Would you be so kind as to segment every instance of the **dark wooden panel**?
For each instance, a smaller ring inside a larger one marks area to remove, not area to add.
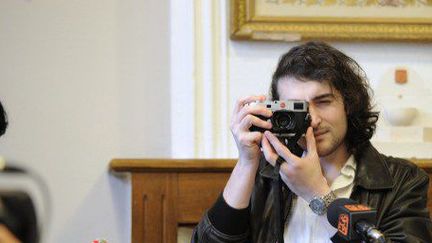
[[[179,223],[197,223],[201,218],[206,209],[208,209],[215,201],[218,196],[222,191],[229,177],[230,173],[182,173],[178,175],[178,219]]]
[[[198,159],[190,160],[162,159],[128,159],[124,160],[113,160],[110,165],[113,171],[132,171],[132,243],[153,242],[175,243],[177,239],[177,225],[182,224],[197,224],[204,213],[214,202],[223,189],[236,160],[228,159],[202,160]],[[412,160],[428,172],[430,179],[428,201],[428,206],[432,217],[432,164],[430,160]]]
[[[175,200],[177,196],[177,178],[176,174],[157,173],[151,173],[149,174],[143,173],[141,174],[134,174],[132,178],[132,242],[176,242],[177,226]]]

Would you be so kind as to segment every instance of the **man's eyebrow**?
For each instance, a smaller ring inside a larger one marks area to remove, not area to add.
[[[335,95],[332,93],[327,93],[325,94],[324,94],[314,97],[313,100],[318,100],[328,98],[335,98]]]

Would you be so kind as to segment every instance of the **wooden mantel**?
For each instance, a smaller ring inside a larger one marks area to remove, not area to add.
[[[235,165],[236,161],[235,159],[113,159],[110,164],[110,168],[115,171],[120,172],[169,172],[173,171],[182,172],[213,172],[217,171],[222,172],[230,172]]]
[[[110,163],[110,169],[117,172],[168,172],[172,171],[189,172],[213,172],[217,171],[222,172],[231,172],[236,163],[237,159],[187,159],[151,158],[146,159],[113,159]],[[432,159],[409,159],[427,172],[432,172]]]
[[[113,159],[110,163],[110,170],[117,172],[130,172],[132,176],[132,232],[131,243],[147,242],[152,243],[156,242],[173,243],[177,242],[177,227],[181,225],[194,225],[201,219],[202,215],[213,203],[222,190],[236,162],[236,159]],[[430,178],[428,206],[432,214],[432,160],[424,159],[410,159],[427,172]]]

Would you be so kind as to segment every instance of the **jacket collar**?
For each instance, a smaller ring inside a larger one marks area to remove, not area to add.
[[[361,155],[356,157],[357,166],[356,171],[356,176],[354,180],[357,185],[370,190],[391,189],[393,186],[393,180],[390,174],[389,169],[385,160],[385,155],[380,154],[369,142],[365,147]],[[270,163],[266,162],[264,167],[259,172],[263,177],[268,178],[275,178],[274,174],[273,167]],[[264,161],[265,160],[263,155],[262,157]]]
[[[365,147],[361,155],[356,157],[357,164],[357,168],[355,182],[357,185],[362,187],[366,189],[374,190],[385,189],[389,189],[393,188],[393,181],[387,164],[384,155],[380,154],[369,142]]]

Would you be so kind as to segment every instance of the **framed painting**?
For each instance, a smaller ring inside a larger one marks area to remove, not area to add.
[[[432,0],[231,0],[231,39],[252,40],[297,41],[306,39],[377,41],[415,41],[428,42],[432,41]]]

